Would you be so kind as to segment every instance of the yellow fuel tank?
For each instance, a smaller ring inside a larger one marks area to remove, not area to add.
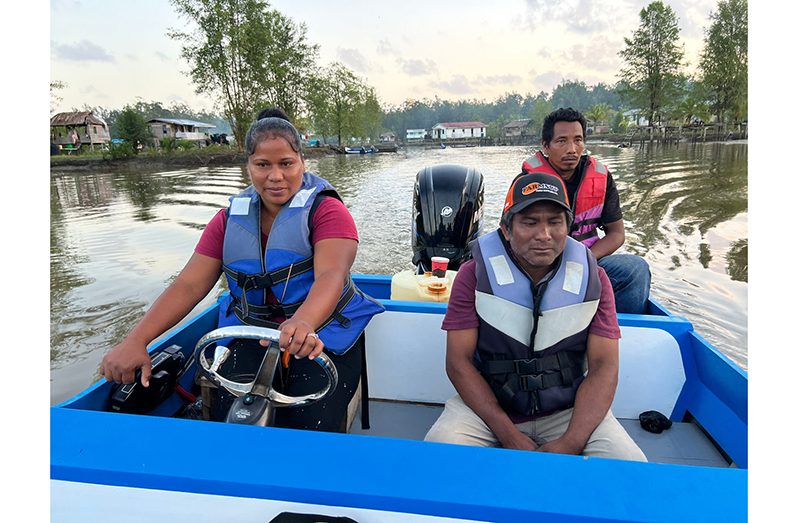
[[[435,302],[448,302],[453,282],[458,271],[447,270],[445,277],[433,277],[431,271],[421,275],[416,274],[414,270],[406,270],[393,275],[391,283],[391,299],[396,300],[401,300]]]

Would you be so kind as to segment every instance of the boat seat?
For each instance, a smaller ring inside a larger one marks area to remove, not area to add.
[[[650,433],[642,429],[637,419],[621,418],[618,420],[648,458],[649,462],[714,467],[730,467],[729,463],[697,425],[688,422],[682,423],[675,423],[668,429],[659,434]],[[350,434],[407,439],[421,441],[442,412],[444,406],[413,403],[375,400],[371,399],[370,404],[371,429],[363,431],[358,420],[351,424]],[[355,418],[359,420],[359,410]]]
[[[640,413],[650,410],[657,410],[669,418],[672,414],[679,396],[686,381],[686,377],[678,341],[669,333],[662,329],[621,326],[621,338],[619,342],[619,361],[618,384],[611,410],[617,418],[637,419]]]

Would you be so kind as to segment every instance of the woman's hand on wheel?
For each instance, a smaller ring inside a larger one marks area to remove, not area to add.
[[[303,320],[291,318],[282,323],[279,329],[281,333],[279,343],[280,348],[287,351],[297,358],[302,358],[306,357],[313,359],[323,352],[324,344],[318,336],[312,326]]]

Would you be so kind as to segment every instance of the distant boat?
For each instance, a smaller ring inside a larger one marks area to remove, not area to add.
[[[348,154],[370,154],[379,152],[377,148],[373,146],[366,147],[362,146],[358,147],[351,148],[349,147],[345,147],[345,152]]]

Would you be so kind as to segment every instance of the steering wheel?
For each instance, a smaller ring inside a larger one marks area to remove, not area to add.
[[[336,388],[338,380],[337,371],[332,361],[323,353],[313,359],[325,372],[328,382],[322,390],[312,394],[297,397],[287,396],[272,389],[272,382],[280,357],[281,352],[277,346],[281,334],[278,330],[260,327],[242,325],[219,328],[206,334],[198,341],[194,353],[199,372],[218,387],[222,388],[238,398],[244,398],[243,405],[250,405],[257,400],[269,407],[301,407],[323,399]],[[230,338],[241,339],[266,340],[272,342],[266,350],[266,355],[253,381],[245,383],[229,380],[218,373],[219,368],[231,353],[228,348],[220,345],[216,347],[213,360],[209,362],[205,353],[208,346],[217,341]],[[264,424],[250,419],[239,421],[229,415],[227,421],[256,424]],[[235,409],[231,408],[231,416]]]

